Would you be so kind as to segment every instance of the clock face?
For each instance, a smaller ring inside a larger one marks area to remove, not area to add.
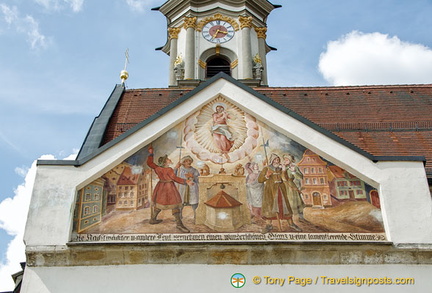
[[[219,20],[215,20],[209,22],[203,27],[202,34],[205,39],[210,42],[215,43],[224,43],[230,40],[234,37],[235,31],[231,24],[225,21]]]

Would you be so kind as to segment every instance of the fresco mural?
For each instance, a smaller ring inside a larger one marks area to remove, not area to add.
[[[378,191],[342,168],[322,158],[313,152],[259,121],[223,97],[219,97],[204,106],[189,117],[92,183],[77,192],[72,242],[115,242],[122,241],[157,242],[272,241],[386,241],[381,214]]]

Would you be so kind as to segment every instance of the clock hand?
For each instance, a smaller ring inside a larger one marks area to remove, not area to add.
[[[218,33],[226,34],[229,32],[225,31],[217,30],[213,36],[212,34],[212,39],[217,38],[215,37],[219,34]]]

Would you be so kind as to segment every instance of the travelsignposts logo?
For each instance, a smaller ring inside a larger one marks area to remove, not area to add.
[[[232,275],[231,280],[230,279],[231,285],[235,288],[241,288],[245,285],[246,281],[246,279],[244,275],[239,273],[235,273],[237,274]]]

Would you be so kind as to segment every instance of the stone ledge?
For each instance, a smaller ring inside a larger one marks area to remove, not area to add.
[[[116,265],[147,264],[205,264],[214,265],[225,264],[244,265],[301,264],[318,265],[345,265],[409,264],[432,265],[432,249],[408,248],[401,249],[391,245],[375,244],[340,245],[332,243],[333,244],[269,244],[261,245],[253,244],[225,245],[169,244],[145,245],[141,244],[83,245],[73,245],[65,248],[53,247],[32,247],[26,250],[27,264],[30,267],[85,266]]]

